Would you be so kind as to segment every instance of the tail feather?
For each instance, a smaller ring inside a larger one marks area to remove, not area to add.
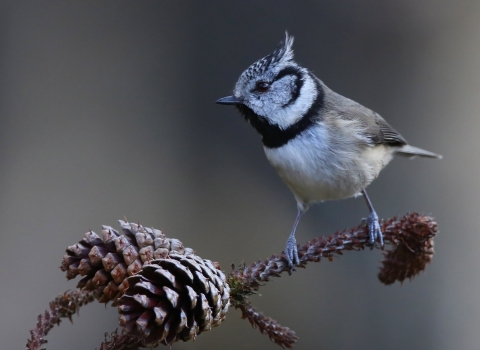
[[[403,156],[410,157],[414,157],[416,156],[433,158],[442,159],[442,155],[436,154],[432,152],[416,147],[408,145],[405,145],[398,149],[396,153]]]

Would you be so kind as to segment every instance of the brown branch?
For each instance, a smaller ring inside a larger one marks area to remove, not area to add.
[[[195,255],[194,251],[177,244],[178,240],[165,238],[159,231],[145,229],[137,225],[128,224],[125,235],[121,235],[109,227],[104,227],[103,240],[91,232],[78,244],[68,248],[61,267],[67,271],[67,277],[73,278],[76,273],[84,273],[91,283],[88,288],[81,283],[78,290],[65,292],[50,303],[50,308],[40,315],[26,347],[31,350],[44,349],[48,332],[64,318],[70,318],[84,305],[96,299],[103,302],[121,297],[118,301],[125,329],[105,335],[105,340],[101,345],[100,350],[115,350],[136,349],[147,346],[154,347],[162,340],[166,344],[179,340],[194,339],[199,333],[221,324],[230,305],[242,310],[242,318],[248,319],[250,323],[277,344],[285,348],[292,348],[298,338],[293,331],[255,310],[248,301],[249,296],[256,293],[263,283],[286,272],[291,273],[283,252],[262,261],[255,262],[249,267],[241,266],[230,273],[226,279],[218,265]],[[433,255],[433,239],[437,232],[437,225],[431,217],[410,213],[401,218],[394,218],[383,221],[381,227],[387,245],[379,278],[382,283],[388,284],[413,278],[426,268]],[[319,237],[298,248],[300,263],[298,267],[305,268],[308,262],[319,262],[323,257],[331,260],[345,251],[372,248],[368,244],[368,232],[364,223],[350,230],[340,231],[326,238]],[[110,295],[100,277],[92,279],[93,273],[88,274],[89,260],[96,269],[109,269],[115,264],[120,267],[125,256],[118,252],[128,244],[141,251],[165,249],[168,254],[159,256],[157,261],[150,258],[132,260],[138,263],[138,270],[131,271],[120,279],[118,274],[110,275],[118,279],[119,286],[125,285],[127,292],[112,289],[112,294],[121,293],[114,298],[100,298]],[[96,246],[117,250],[116,254],[111,254],[95,264],[91,259],[96,257],[92,252]],[[82,289],[96,288],[95,292]],[[112,234],[116,240],[109,242]],[[164,245],[171,247],[169,252]],[[183,306],[190,305],[190,309]]]
[[[269,336],[270,340],[285,348],[293,348],[294,344],[298,339],[294,331],[277,323],[275,320],[260,313],[248,303],[243,304],[237,304],[234,306],[242,311],[242,319],[248,319],[253,328],[258,328],[261,333]]]
[[[390,245],[384,255],[383,265],[378,276],[381,282],[387,285],[398,281],[403,282],[406,278],[411,279],[424,270],[433,257],[433,239],[437,232],[437,225],[433,218],[415,213],[410,213],[399,219],[395,217],[381,222],[381,227],[385,243]],[[261,261],[260,260],[247,267],[243,266],[232,271],[227,279],[231,290],[231,304],[242,311],[243,318],[247,317],[252,324],[257,324],[255,317],[249,315],[253,313],[248,302],[248,297],[257,292],[261,285],[260,283],[269,281],[273,277],[280,277],[283,272],[291,273],[284,252]],[[319,237],[298,248],[300,263],[298,267],[305,268],[308,262],[319,262],[323,257],[332,260],[337,255],[342,255],[344,251],[354,250],[358,251],[369,247],[368,242],[368,229],[364,223],[349,230],[337,232],[327,238]],[[263,335],[268,334],[278,344],[285,347],[292,347],[298,338],[294,332],[285,327],[281,327],[274,321],[277,328],[259,327]],[[282,336],[277,338],[275,331],[279,326],[283,330]],[[262,315],[263,319],[270,319]]]
[[[39,350],[44,349],[43,344],[47,343],[46,336],[53,327],[60,324],[63,318],[68,318],[72,323],[72,317],[74,314],[79,312],[79,308],[95,300],[97,296],[97,292],[93,291],[90,292],[74,290],[76,291],[68,291],[58,296],[49,304],[49,308],[42,314],[37,317],[37,323],[35,328],[30,331],[31,337],[27,342],[26,349],[35,350]]]
[[[431,261],[433,253],[433,238],[437,232],[437,225],[433,218],[415,213],[410,213],[399,219],[395,217],[381,222],[380,226],[384,235],[384,243],[393,245],[393,250],[386,250],[384,265],[380,273],[382,282],[388,284],[392,283],[397,280],[402,281],[406,278],[412,278],[420,272],[425,269],[427,263]],[[337,255],[342,255],[343,251],[356,250],[362,250],[366,248],[372,248],[368,244],[368,229],[364,223],[349,230],[339,231],[327,238],[323,237],[315,238],[298,249],[300,261],[299,267],[304,268],[308,262],[319,262],[323,257],[331,260]],[[240,284],[248,294],[255,293],[260,286],[260,282],[267,282],[273,277],[280,277],[281,273],[290,271],[284,252],[279,255],[274,255],[267,259],[253,263],[250,267],[238,268],[230,273],[230,278],[235,280],[233,284]],[[421,260],[425,263],[419,263],[411,264],[414,259]],[[385,275],[395,274],[394,278],[388,279]],[[406,255],[405,250],[411,253]],[[405,263],[404,267],[400,263]]]

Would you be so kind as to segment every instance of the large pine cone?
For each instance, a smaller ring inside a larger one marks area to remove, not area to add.
[[[166,345],[179,340],[188,341],[200,333],[219,325],[224,319],[229,307],[230,290],[226,282],[225,275],[208,260],[202,259],[194,254],[169,254],[169,258],[154,260],[149,264],[145,264],[142,270],[136,275],[128,278],[128,288],[125,293],[118,301],[118,309],[120,313],[120,324],[131,334],[135,335],[144,340],[144,344],[162,343]]]
[[[67,279],[74,279],[77,275],[84,276],[78,283],[77,287],[84,290],[98,290],[102,291],[99,298],[100,302],[107,302],[113,299],[115,305],[117,300],[123,293],[126,288],[126,278],[134,275],[142,269],[143,264],[155,259],[165,258],[172,254],[194,254],[193,250],[189,248],[184,248],[180,240],[167,238],[160,230],[148,228],[138,224],[126,222],[119,220],[124,236],[110,226],[102,226],[102,238],[91,231],[85,233],[85,237],[78,243],[67,248],[61,267],[62,271],[66,271]]]

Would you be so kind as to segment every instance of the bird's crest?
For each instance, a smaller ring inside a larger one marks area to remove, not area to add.
[[[294,40],[293,36],[290,36],[286,31],[284,41],[280,42],[276,49],[269,55],[259,60],[250,66],[245,72],[245,77],[249,79],[255,76],[262,74],[273,66],[278,64],[287,62],[292,60],[294,56],[293,50],[292,48]]]

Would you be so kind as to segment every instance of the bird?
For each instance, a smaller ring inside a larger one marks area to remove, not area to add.
[[[285,247],[285,256],[290,270],[300,263],[295,235],[300,219],[313,203],[363,196],[369,209],[369,216],[364,220],[368,228],[368,244],[372,249],[377,242],[383,249],[384,243],[378,216],[366,191],[366,187],[374,180],[395,155],[442,159],[441,155],[409,145],[404,137],[385,121],[380,115],[356,102],[331,90],[308,69],[295,62],[293,48],[294,38],[286,32],[285,37],[272,53],[253,63],[240,75],[233,90],[233,95],[217,99],[216,104],[236,106],[242,116],[260,135],[266,157],[293,194],[297,204],[297,214]]]

